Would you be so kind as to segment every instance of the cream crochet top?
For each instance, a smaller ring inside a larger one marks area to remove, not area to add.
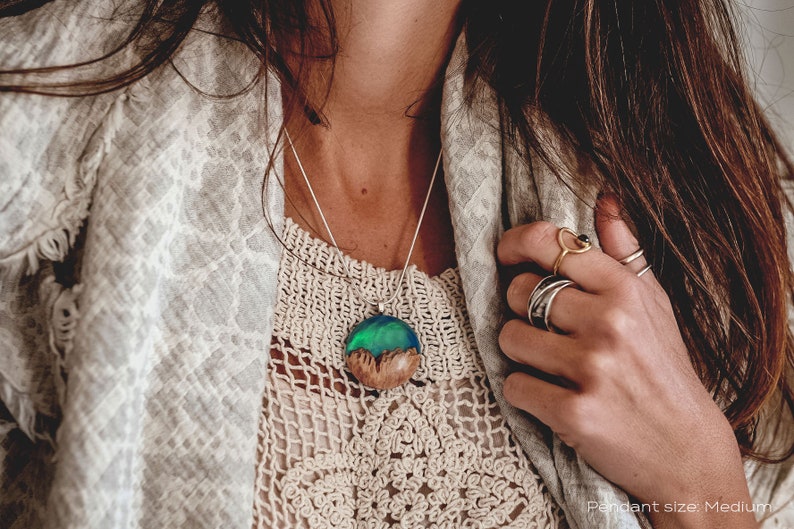
[[[378,392],[364,388],[345,370],[344,343],[351,328],[374,311],[359,299],[335,250],[286,219],[284,238],[287,247],[280,264],[278,297],[266,390],[260,424],[255,502],[255,528],[294,528],[412,527],[545,528],[564,526],[560,509],[555,505],[533,467],[509,431],[493,397],[473,341],[457,271],[452,268],[432,278],[411,265],[399,295],[387,312],[405,320],[416,330],[423,347],[423,360],[411,381],[399,388]],[[383,296],[397,282],[399,271],[387,271],[345,256],[352,276],[365,278],[362,287],[372,296]]]

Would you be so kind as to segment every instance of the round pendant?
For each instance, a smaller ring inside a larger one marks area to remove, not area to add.
[[[353,375],[363,384],[375,389],[382,390],[394,388],[408,381],[419,366],[421,349],[416,333],[407,323],[395,317],[379,314],[365,320],[356,326],[347,338],[346,347],[346,362]]]

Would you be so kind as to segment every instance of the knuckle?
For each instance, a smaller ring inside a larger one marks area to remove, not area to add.
[[[507,298],[515,303],[528,302],[529,295],[533,286],[533,282],[532,277],[528,274],[520,274],[513,278],[513,279],[508,286],[507,293]],[[528,299],[523,300],[521,299],[525,297]]]
[[[521,282],[520,277],[522,276],[517,276],[512,280],[508,286],[506,295],[508,300],[516,300],[521,290]]]
[[[633,322],[633,318],[630,312],[621,307],[614,306],[602,312],[601,326],[600,330],[603,336],[611,343],[620,342],[632,332]]]
[[[521,243],[526,247],[532,248],[549,245],[552,241],[556,244],[556,236],[558,229],[555,225],[545,221],[540,221],[525,226],[521,236]]]
[[[592,403],[592,399],[587,396],[579,394],[571,397],[564,401],[562,409],[564,416],[565,435],[574,442],[588,439],[592,436],[596,415]]]
[[[580,368],[582,372],[582,379],[590,381],[601,381],[609,377],[617,368],[615,356],[609,351],[593,351],[583,356],[580,362]]]
[[[506,352],[510,351],[514,344],[516,343],[521,324],[521,320],[510,320],[505,323],[500,332],[498,338],[498,343],[501,349]]]

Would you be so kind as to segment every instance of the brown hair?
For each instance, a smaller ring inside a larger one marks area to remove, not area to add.
[[[684,338],[702,381],[724,409],[744,454],[763,460],[781,460],[794,453],[794,439],[786,439],[777,450],[757,446],[755,431],[763,408],[776,404],[782,421],[794,411],[794,340],[788,328],[788,307],[794,285],[787,255],[783,208],[790,208],[779,181],[794,176],[794,169],[747,87],[728,5],[722,0],[658,0],[643,2],[573,0],[468,2],[462,8],[470,56],[467,71],[471,86],[484,81],[496,91],[502,115],[504,138],[527,156],[539,156],[559,174],[567,172],[536,132],[536,115],[545,116],[563,145],[588,162],[601,185],[617,195],[653,263],[655,272],[670,297]],[[0,87],[0,89],[69,96],[106,92],[129,85],[168,61],[205,9],[217,9],[230,29],[229,37],[241,40],[261,58],[263,66],[276,70],[298,97],[287,107],[310,108],[304,95],[305,69],[288,67],[297,58],[333,60],[337,47],[333,11],[327,0],[312,3],[289,0],[143,1],[144,9],[131,35],[109,54],[86,64],[104,61],[129,45],[139,49],[140,63],[106,77],[55,83],[39,82]],[[0,10],[22,11],[31,2],[13,0]],[[286,53],[280,45],[289,34],[291,49]],[[42,75],[57,68],[27,70]]]

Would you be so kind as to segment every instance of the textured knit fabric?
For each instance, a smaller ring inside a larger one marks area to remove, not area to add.
[[[398,290],[399,271],[387,271],[343,256],[352,279],[346,277],[346,267],[332,247],[312,237],[288,218],[284,234],[285,248],[279,270],[279,287],[265,397],[260,422],[259,458],[255,498],[255,527],[262,529],[277,527],[337,528],[388,527],[396,521],[407,527],[557,528],[561,515],[517,441],[511,435],[494,400],[474,344],[457,271],[451,268],[432,279],[412,265]],[[421,365],[409,383],[387,391],[366,390],[346,369],[344,357],[345,340],[352,327],[373,313],[374,308],[360,300],[359,285],[369,299],[398,295],[386,312],[404,320],[415,330],[423,346]]]
[[[283,224],[283,194],[275,178],[266,178],[270,153],[275,151],[273,174],[282,174],[276,134],[282,122],[280,88],[271,74],[255,80],[259,65],[241,45],[214,34],[222,30],[208,11],[202,22],[209,31],[194,31],[173,61],[123,91],[92,97],[65,99],[6,93],[0,97],[0,367],[0,526],[18,528],[50,527],[84,529],[173,527],[251,529],[253,518],[257,442],[282,247],[276,236]],[[497,404],[510,428],[572,528],[638,528],[644,521],[629,513],[588,509],[588,501],[619,505],[628,500],[627,495],[600,476],[547,429],[503,401],[502,384],[510,368],[496,341],[506,310],[494,250],[502,232],[509,225],[543,218],[593,235],[593,189],[568,190],[543,167],[525,168],[515,152],[502,152],[494,95],[482,86],[469,106],[463,96],[464,45],[458,44],[444,84],[441,138],[458,265],[473,336]],[[96,0],[54,1],[28,14],[0,20],[0,64],[4,67],[54,65],[89,59],[111,48],[128,29],[137,7]],[[760,490],[784,511],[778,519],[792,526],[791,475],[782,467],[769,467]]]

